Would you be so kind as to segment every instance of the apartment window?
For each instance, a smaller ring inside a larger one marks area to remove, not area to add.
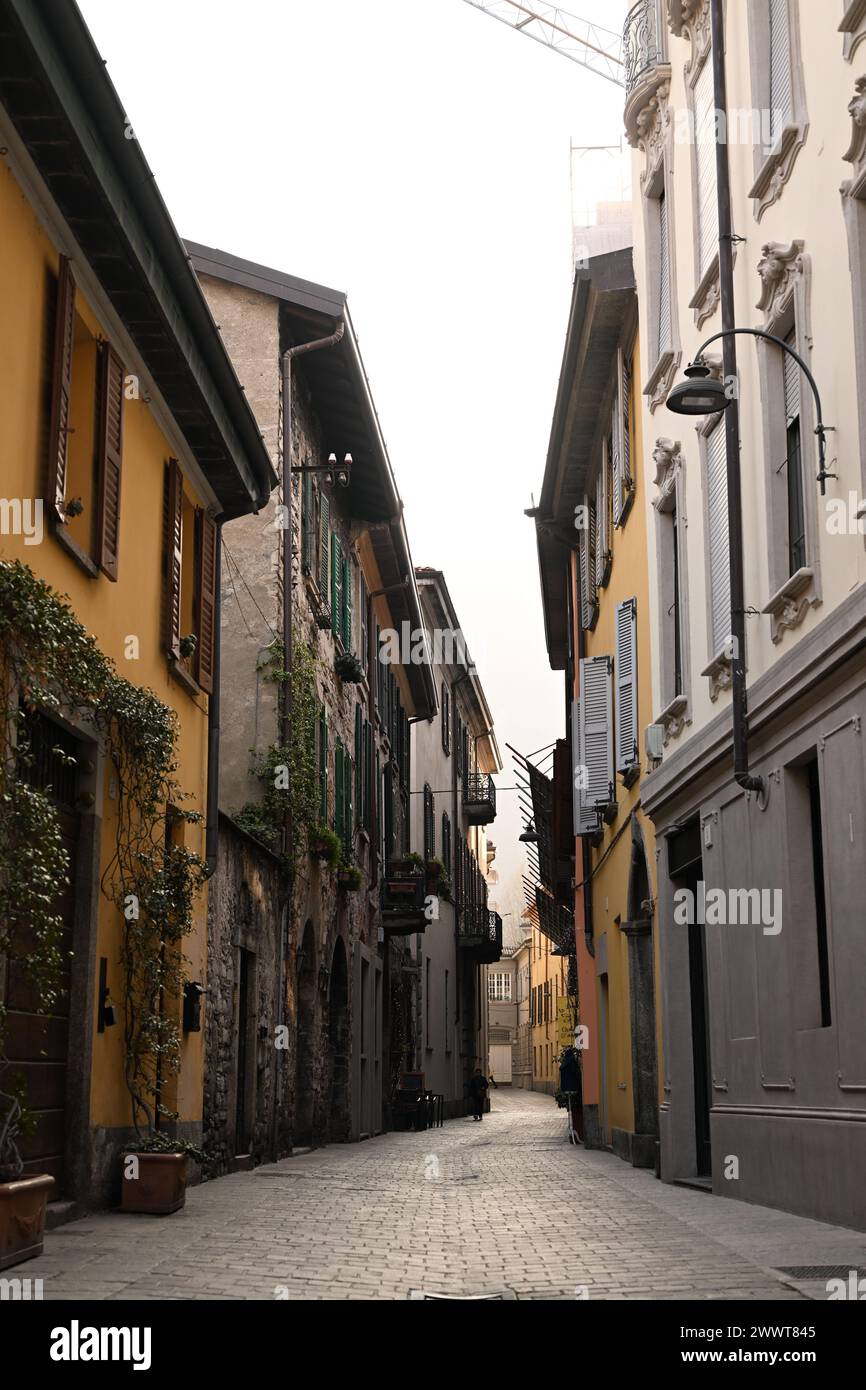
[[[616,767],[628,784],[639,773],[637,679],[637,650],[636,597],[618,603],[615,614],[616,652],[615,670],[616,674]]]
[[[598,615],[598,608],[595,564],[596,554],[596,516],[594,503],[587,494],[583,502],[582,525],[579,535],[578,555],[581,609],[581,627],[585,632],[594,628]]]
[[[353,857],[354,841],[353,796],[353,766],[349,751],[338,737],[335,743],[335,765],[334,774],[335,796],[334,830],[341,842],[344,861],[350,863]]]
[[[689,675],[688,589],[686,569],[685,492],[682,452],[671,439],[659,439],[653,452],[658,492],[653,501],[656,517],[658,584],[660,616],[659,631],[660,689],[662,708],[657,721],[664,725],[667,736],[678,736],[682,730],[688,707]]]
[[[644,389],[651,412],[664,402],[674,381],[681,355],[676,307],[676,285],[671,172],[672,158],[672,131],[675,121],[669,120],[667,134],[659,138],[652,152],[653,162],[646,170],[644,201],[645,265],[647,274],[648,306],[646,343],[649,373]]]
[[[550,1021],[550,985],[549,981],[545,981],[543,989],[544,1007],[544,1022],[546,1023]]]
[[[634,497],[634,482],[631,458],[631,413],[632,379],[630,355],[621,348],[617,352],[616,381],[613,400],[610,439],[613,451],[612,472],[612,515],[614,528],[623,525]]]
[[[597,816],[615,803],[613,701],[613,665],[609,656],[588,657],[579,661],[579,678],[580,694],[574,710],[577,739],[577,766],[584,770],[579,783],[576,778],[577,814],[575,828],[577,834],[593,833],[598,824]]]
[[[76,306],[76,286],[69,260],[61,256],[56,284],[53,355],[51,372],[46,493],[48,511],[57,538],[91,576],[101,572],[113,582],[118,577],[125,368],[109,343],[98,338]]]
[[[446,756],[450,754],[451,744],[450,692],[447,682],[443,681],[441,687],[441,706],[440,717],[442,746]]]
[[[499,1002],[510,1002],[512,997],[512,985],[510,972],[488,972],[488,997],[490,1001]]]
[[[595,496],[595,543],[594,570],[597,586],[605,587],[609,580],[612,557],[610,534],[611,528],[611,510],[613,447],[612,436],[608,436],[602,447],[602,456],[596,473]],[[569,621],[569,637],[573,626]]]
[[[705,547],[707,575],[709,655],[711,661],[716,660],[725,649],[730,635],[731,617],[726,438],[724,417],[719,417],[703,436],[705,527]]]
[[[330,544],[331,572],[331,625],[333,635],[339,640],[346,652],[352,651],[352,601],[353,567],[351,557],[336,532],[332,532]]]
[[[662,189],[656,203],[659,277],[658,281],[655,344],[657,360],[662,357],[670,342],[672,313],[671,306],[671,281],[670,268],[671,254],[669,220],[669,209],[666,191]]]
[[[330,498],[310,471],[301,475],[301,558],[302,572],[314,582],[321,604],[327,607],[332,583],[331,556]]]
[[[431,1004],[431,958],[427,957],[425,963],[425,1033],[426,1047],[428,1051],[432,1050],[433,1044],[432,1045],[430,1018]]]
[[[799,7],[795,0],[755,0],[748,8],[752,95],[752,133],[754,183],[748,194],[754,201],[754,214],[759,221],[766,209],[780,197],[789,177],[798,151],[805,141],[808,126],[799,31]]]
[[[444,868],[446,874],[450,876],[452,868],[451,824],[448,814],[443,812],[442,819],[441,833],[442,837],[442,860]]]
[[[789,557],[789,577],[806,564],[806,548],[804,494],[801,453],[800,396],[800,369],[795,359],[785,353],[783,364],[783,396],[786,431],[786,457],[784,465],[787,477],[788,545]],[[785,342],[795,348],[795,338],[791,332]]]
[[[161,623],[163,648],[171,663],[173,673],[188,684],[191,677],[204,692],[212,693],[217,596],[215,587],[218,537],[217,526],[204,510],[196,507],[185,492],[183,475],[176,459],[169,459],[165,466],[163,505],[163,571]]]
[[[700,68],[693,87],[695,210],[696,242],[696,277],[699,285],[709,272],[718,254],[718,212],[716,158],[716,121],[714,96],[712,54],[708,53]]]
[[[428,861],[432,860],[435,854],[435,829],[434,796],[429,784],[425,784],[423,792],[423,830],[424,858]]]

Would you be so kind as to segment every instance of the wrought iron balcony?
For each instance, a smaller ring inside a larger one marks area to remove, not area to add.
[[[626,97],[627,101],[644,76],[667,61],[665,22],[661,10],[661,0],[638,0],[626,17],[623,33],[623,69]]]
[[[467,819],[471,825],[485,825],[492,822],[496,815],[496,789],[491,774],[470,773],[465,775],[463,783],[463,806]]]
[[[471,952],[471,959],[477,964],[497,962],[502,956],[502,919],[499,914],[484,907],[474,908],[467,906],[461,915],[458,930],[458,942],[461,947]]]
[[[406,935],[424,931],[428,922],[426,873],[423,866],[408,859],[389,860],[386,864],[381,886],[381,906],[382,924],[385,930],[396,935]]]

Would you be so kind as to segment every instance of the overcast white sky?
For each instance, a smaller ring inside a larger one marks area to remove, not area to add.
[[[527,753],[564,734],[562,675],[549,670],[544,643],[533,525],[522,513],[540,489],[571,293],[570,144],[615,144],[621,133],[622,93],[618,88],[459,0],[232,0],[150,0],[144,9],[106,0],[78,0],[181,235],[345,291],[402,496],[414,562],[442,568],[489,699],[506,765],[500,786],[515,785],[506,740]],[[493,831],[501,880],[514,882],[522,861],[516,793],[502,793]],[[627,6],[620,0],[572,0],[571,9],[617,31]]]

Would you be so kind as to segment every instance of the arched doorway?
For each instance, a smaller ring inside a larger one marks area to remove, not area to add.
[[[316,1008],[317,986],[315,934],[312,922],[307,920],[301,946],[298,954],[297,999],[297,1026],[293,1146],[307,1146],[312,1145],[315,1093],[316,1033]]]
[[[329,1142],[343,1142],[348,1138],[350,1118],[349,1109],[349,1085],[350,1041],[348,1003],[348,968],[345,945],[339,936],[335,944],[330,973],[328,1028],[329,1059],[328,1136]]]

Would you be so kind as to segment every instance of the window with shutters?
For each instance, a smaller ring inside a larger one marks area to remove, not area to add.
[[[203,509],[197,508],[185,491],[183,475],[177,460],[169,458],[164,469],[161,625],[162,645],[173,673],[192,694],[200,690],[212,694],[215,662],[216,624],[218,620],[216,582],[219,536],[217,525]]]
[[[708,53],[699,70],[693,87],[694,138],[694,189],[696,244],[696,277],[699,284],[704,279],[718,254],[718,210],[716,156],[717,145],[712,56]]]
[[[779,643],[786,630],[797,626],[820,599],[819,499],[813,482],[819,466],[814,427],[814,405],[812,392],[795,357],[781,347],[764,340],[757,343],[762,402],[761,419],[763,442],[767,526],[768,596],[762,610],[770,616],[771,640]],[[811,260],[800,239],[786,247],[777,246],[774,251],[790,268],[783,295],[775,294],[762,327],[786,344],[808,363],[811,353],[810,306]]]
[[[612,558],[611,541],[611,512],[613,447],[612,438],[609,434],[602,447],[602,456],[596,473],[595,488],[595,547],[594,570],[598,587],[605,587],[609,581]]]
[[[706,561],[709,656],[711,663],[717,661],[728,651],[731,627],[730,576],[730,560],[728,516],[727,457],[724,417],[710,418],[706,431],[702,431],[702,445],[704,484],[705,548]]]
[[[451,716],[450,691],[447,682],[443,681],[441,688],[441,704],[440,713],[442,746],[446,756],[450,755],[451,743]]]
[[[751,134],[754,182],[748,194],[754,201],[754,215],[760,220],[765,210],[781,196],[799,150],[805,142],[808,126],[799,24],[799,0],[754,0],[748,7],[750,60],[752,93]]]
[[[45,491],[48,512],[56,538],[89,575],[94,576],[100,571],[112,582],[118,578],[124,410],[124,366],[114,349],[93,330],[77,302],[74,273],[68,259],[62,256],[54,289],[52,354]]]
[[[423,791],[423,852],[425,860],[430,861],[435,855],[435,815],[434,796],[429,784],[425,784]]]
[[[647,294],[645,340],[649,374],[642,388],[651,412],[666,400],[682,356],[679,335],[676,286],[676,255],[672,199],[673,127],[675,122],[670,120],[667,132],[656,150],[655,163],[647,171],[643,202],[645,249],[644,271]]]
[[[593,629],[598,617],[598,601],[595,564],[596,558],[596,515],[594,501],[585,495],[583,505],[583,524],[579,533],[578,554],[580,593],[581,627],[585,632]]]
[[[614,775],[613,680],[611,658],[606,655],[580,659],[579,666],[578,733],[579,765],[582,773],[580,794],[582,810],[587,814],[594,811],[608,817],[616,802]]]
[[[615,616],[616,645],[615,672],[616,768],[628,786],[639,773],[637,683],[637,627],[636,598],[631,598],[617,604]]]
[[[632,454],[632,375],[631,352],[620,347],[617,352],[616,363],[616,379],[611,412],[610,446],[612,450],[612,518],[614,527],[623,526],[634,499],[635,487]]]
[[[442,860],[444,868],[446,874],[450,876],[452,868],[451,826],[450,819],[447,813],[443,811],[441,831],[442,839]]]
[[[678,737],[688,719],[690,680],[687,564],[685,518],[685,484],[682,453],[668,440],[658,441],[655,451],[658,491],[653,503],[656,514],[656,540],[659,604],[659,655],[661,710],[655,721],[665,726],[666,738]]]

